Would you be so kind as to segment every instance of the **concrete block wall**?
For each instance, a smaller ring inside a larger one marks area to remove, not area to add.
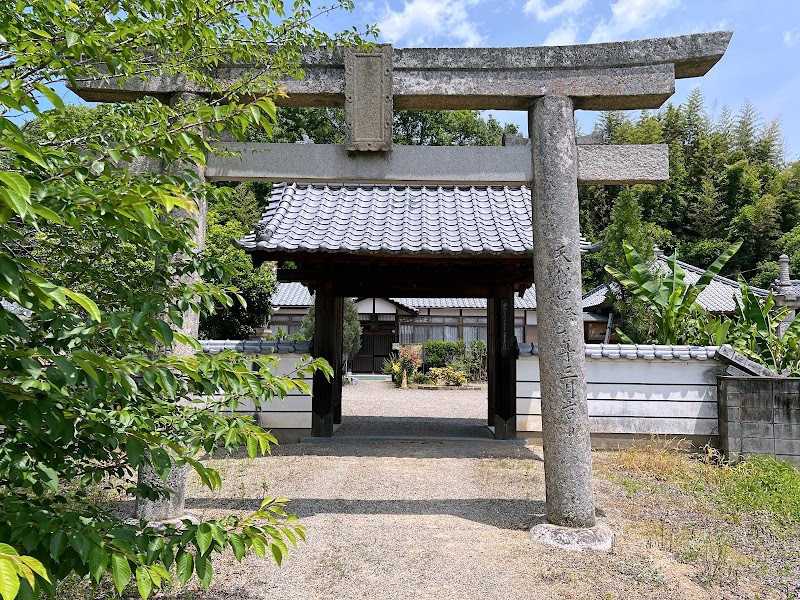
[[[624,440],[659,435],[685,439],[699,445],[716,442],[719,431],[717,399],[717,377],[726,368],[714,358],[716,347],[589,344],[586,348],[587,392],[592,443],[596,447],[614,446]],[[538,355],[536,346],[523,343],[517,365],[517,437],[537,438],[541,436],[541,399]]]
[[[720,376],[718,380],[720,421],[720,447],[728,458],[750,454],[773,454],[776,458],[789,461],[800,466],[800,378],[738,377]]]

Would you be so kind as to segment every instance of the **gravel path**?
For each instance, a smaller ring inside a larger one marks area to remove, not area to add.
[[[248,557],[241,564],[226,556],[216,558],[214,583],[210,591],[200,591],[194,581],[184,597],[199,598],[345,599],[358,598],[490,599],[585,598],[708,598],[708,594],[686,576],[688,567],[647,546],[642,538],[626,533],[628,527],[617,504],[618,487],[596,478],[597,505],[618,536],[618,544],[611,554],[574,553],[541,546],[529,540],[529,527],[544,510],[543,467],[540,448],[495,442],[349,441],[280,446],[271,457],[255,460],[230,458],[208,461],[221,471],[226,489],[213,495],[194,484],[187,507],[205,517],[219,516],[231,510],[256,510],[263,495],[285,495],[293,499],[290,506],[308,529],[308,542],[298,547],[280,569],[267,559]],[[392,431],[400,416],[413,416],[438,431],[446,430],[436,415],[451,416],[450,424],[483,427],[486,419],[485,392],[398,391],[381,382],[363,382],[345,389],[341,435],[349,426],[351,435],[361,432],[373,436],[382,422],[386,431]]]
[[[492,438],[492,433],[487,427],[487,390],[485,385],[477,390],[446,389],[440,390],[397,389],[392,382],[372,381],[362,381],[357,384],[345,387],[343,391],[342,411],[343,417],[341,426],[336,433],[336,437],[367,436],[450,437]]]

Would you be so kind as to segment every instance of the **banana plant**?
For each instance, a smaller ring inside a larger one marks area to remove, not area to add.
[[[631,295],[643,302],[651,313],[656,327],[656,342],[666,344],[676,344],[685,340],[686,322],[697,308],[697,298],[741,246],[740,241],[730,245],[705,271],[695,284],[688,283],[685,278],[686,273],[677,262],[677,253],[666,258],[668,268],[666,274],[660,274],[654,271],[649,263],[642,258],[631,244],[624,241],[623,245],[628,272],[624,273],[610,266],[604,267]]]
[[[740,277],[741,300],[737,299],[735,310],[737,317],[733,330],[730,334],[732,344],[735,349],[749,358],[781,374],[796,376],[800,373],[800,358],[798,351],[800,344],[800,319],[796,316],[781,335],[780,326],[791,310],[787,307],[776,307],[772,293],[763,301],[750,290],[744,280]]]

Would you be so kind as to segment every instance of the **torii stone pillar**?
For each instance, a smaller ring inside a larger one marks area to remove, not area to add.
[[[179,522],[186,519],[196,522],[197,516],[186,512],[185,504],[189,465],[178,467],[174,463],[166,482],[162,481],[154,469],[148,465],[141,465],[138,471],[139,480],[156,489],[169,490],[169,496],[154,501],[137,495],[134,513],[137,519],[144,519],[151,522]],[[198,212],[190,217],[195,219],[197,226],[192,236],[192,240],[197,246],[197,251],[202,252],[205,246],[207,223],[207,201],[204,195],[195,199],[198,206]],[[197,339],[199,331],[199,314],[189,309],[183,316],[183,325],[177,331]],[[189,103],[201,99],[201,95],[185,92],[171,94],[169,101],[170,107],[182,102]],[[171,352],[173,356],[193,357],[196,351],[190,346],[177,343]],[[196,172],[199,184],[205,183],[205,170],[192,165],[178,164],[173,170],[191,168]],[[172,217],[187,217],[186,213],[181,209],[174,209]],[[195,273],[186,284],[201,280],[199,275]],[[163,163],[160,172],[164,171]]]
[[[529,134],[532,141],[533,180],[532,185],[534,248],[534,266],[539,334],[539,355],[547,517],[550,524],[586,528],[596,525],[592,486],[592,462],[586,390],[579,241],[580,235],[577,178],[577,150],[572,99],[565,97],[545,96],[535,101],[529,112]]]

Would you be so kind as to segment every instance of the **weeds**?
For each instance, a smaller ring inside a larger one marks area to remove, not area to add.
[[[800,471],[789,463],[777,461],[772,456],[751,456],[736,465],[723,465],[719,467],[718,480],[715,492],[716,499],[726,509],[737,512],[754,513],[765,513],[775,518],[779,525],[795,523],[800,525]]]

